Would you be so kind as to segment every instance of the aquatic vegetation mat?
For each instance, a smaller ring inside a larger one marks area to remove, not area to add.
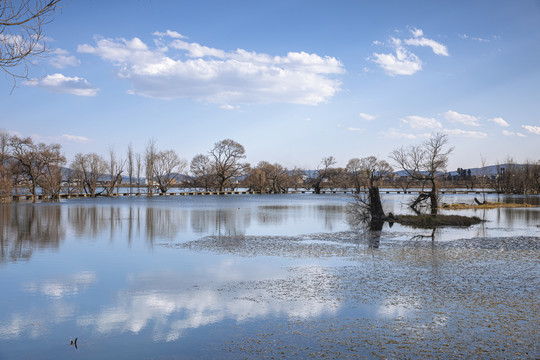
[[[442,215],[440,214],[435,216],[431,215],[398,215],[394,221],[400,224],[414,227],[423,228],[430,228],[448,226],[456,226],[467,227],[473,225],[478,224],[483,221],[477,217],[471,217],[455,215]]]
[[[282,321],[265,321],[256,333],[239,336],[223,346],[224,353],[233,358],[346,358],[415,358],[445,358],[537,359],[540,355],[538,343],[540,322],[540,237],[477,238],[438,242],[382,238],[375,248],[369,237],[352,232],[335,234],[319,234],[296,237],[208,237],[177,246],[187,249],[245,256],[274,256],[316,260],[284,267],[285,275],[281,277],[230,283],[219,291],[243,295],[242,301],[248,299],[257,306],[266,307],[274,303],[295,304]]]

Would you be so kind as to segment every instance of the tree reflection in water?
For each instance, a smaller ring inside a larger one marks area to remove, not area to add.
[[[61,241],[65,239],[66,232],[61,220],[62,210],[60,206],[47,204],[34,205],[28,204],[23,205],[7,205],[1,207],[0,216],[0,262],[4,262],[9,260],[14,261],[21,259],[29,259],[35,249],[59,248]]]

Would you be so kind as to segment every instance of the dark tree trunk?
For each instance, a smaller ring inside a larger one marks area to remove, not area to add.
[[[385,218],[385,216],[381,201],[379,190],[379,188],[375,186],[369,188],[369,200],[371,216],[372,220],[380,220],[384,218]]]
[[[435,183],[432,179],[432,186],[431,190],[429,194],[430,199],[431,211],[431,215],[437,215],[438,211],[438,191]]]

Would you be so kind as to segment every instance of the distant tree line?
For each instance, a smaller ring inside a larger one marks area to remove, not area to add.
[[[182,158],[172,149],[160,150],[154,140],[149,140],[143,153],[135,153],[130,143],[124,156],[119,155],[111,146],[105,156],[95,153],[77,153],[69,164],[66,159],[59,144],[36,143],[29,137],[24,139],[0,129],[0,195],[5,200],[10,195],[23,191],[32,195],[34,199],[40,194],[49,199],[58,199],[61,193],[80,193],[91,197],[102,196],[115,196],[121,186],[129,189],[129,193],[140,192],[143,187],[147,193],[165,193],[174,186],[211,191],[233,190],[239,187],[262,193],[281,193],[300,188],[319,193],[323,190],[352,189],[359,193],[365,191],[369,196],[378,197],[378,187],[398,187],[405,191],[412,187],[426,189],[417,202],[427,201],[433,210],[438,207],[437,193],[439,188],[461,186],[491,188],[500,193],[540,193],[540,161],[518,165],[511,159],[507,159],[495,175],[478,174],[472,175],[470,170],[458,169],[457,175],[446,174],[446,167],[451,148],[446,148],[447,136],[437,133],[424,143],[394,150],[389,156],[402,172],[396,173],[387,161],[371,156],[350,159],[345,168],[336,167],[337,160],[332,156],[322,158],[317,168],[313,170],[295,168],[289,169],[277,163],[262,161],[253,167],[245,161],[246,155],[244,147],[234,140],[226,139],[216,142],[208,152],[195,155],[190,162]]]

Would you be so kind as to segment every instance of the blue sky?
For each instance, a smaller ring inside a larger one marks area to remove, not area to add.
[[[454,149],[448,169],[478,167],[483,155],[491,165],[510,156],[517,161],[540,160],[540,1],[532,1],[194,1],[167,1],[161,0],[113,1],[65,0],[45,31],[51,52],[47,57],[33,59],[29,72],[30,81],[19,81],[14,92],[11,78],[0,77],[0,128],[22,136],[31,136],[37,141],[61,143],[69,161],[76,152],[96,152],[106,154],[110,146],[123,155],[131,141],[136,152],[143,152],[147,142],[153,137],[159,149],[174,149],[189,162],[197,153],[207,153],[217,141],[230,137],[245,146],[250,164],[265,160],[291,167],[316,168],[322,157],[333,155],[343,167],[350,158],[375,155],[385,159],[395,147],[423,142],[432,132],[446,132]]]

